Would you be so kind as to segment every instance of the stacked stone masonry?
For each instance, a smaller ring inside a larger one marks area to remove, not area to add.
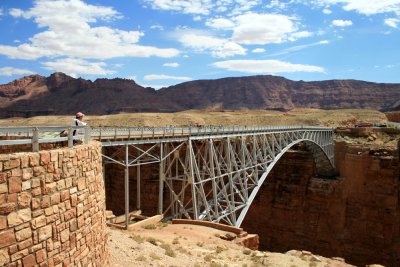
[[[71,148],[42,151],[35,153],[0,154],[0,266],[104,266],[108,261],[107,241],[105,217],[105,194],[102,167],[101,147],[100,143],[94,142],[89,145],[81,145]]]

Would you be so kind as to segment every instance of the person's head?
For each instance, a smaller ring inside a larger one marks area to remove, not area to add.
[[[84,114],[82,112],[78,112],[77,114],[76,112],[76,119],[81,120],[82,121],[84,117]]]

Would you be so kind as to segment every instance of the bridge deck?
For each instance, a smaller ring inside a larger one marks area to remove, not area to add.
[[[140,144],[149,143],[178,142],[189,139],[224,138],[230,136],[249,135],[270,133],[277,132],[302,131],[316,130],[319,131],[331,131],[334,129],[330,128],[307,126],[225,126],[181,127],[91,127],[69,126],[40,126],[36,127],[6,127],[0,128],[0,145],[15,145],[32,144],[35,152],[38,148],[38,144],[43,143],[68,142],[68,146],[72,146],[74,139],[81,139],[86,143],[92,140],[97,140],[103,143],[103,146],[117,146],[125,144]],[[61,137],[59,133],[65,130],[68,130],[68,136]],[[83,132],[83,134],[74,136],[72,134],[74,130]],[[11,136],[13,140],[9,140]]]

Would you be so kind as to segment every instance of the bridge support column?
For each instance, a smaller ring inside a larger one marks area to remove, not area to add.
[[[189,147],[189,169],[190,173],[189,182],[191,185],[192,200],[193,206],[193,219],[196,220],[200,217],[199,216],[197,205],[197,201],[198,199],[196,193],[195,176],[194,172],[195,158],[195,154],[194,154],[192,141],[189,138],[189,143],[188,141]]]
[[[160,143],[160,154],[159,173],[159,195],[158,210],[158,214],[163,214],[163,200],[164,182],[164,175],[165,177],[164,169],[163,150],[163,145],[164,144]]]
[[[141,180],[140,165],[140,161],[139,159],[136,167],[137,169],[137,202],[136,206],[137,210],[140,210],[141,208],[141,190],[140,185],[141,187]]]
[[[129,157],[129,149],[128,145],[125,145],[125,179],[124,183],[125,195],[125,226],[128,227],[129,221],[129,163],[128,159],[129,161],[128,155]]]

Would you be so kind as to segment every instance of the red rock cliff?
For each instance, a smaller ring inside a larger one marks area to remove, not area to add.
[[[345,258],[347,262],[361,266],[373,263],[379,263],[388,266],[400,266],[400,251],[399,160],[397,151],[373,150],[366,147],[356,146],[348,146],[344,142],[336,143],[335,150],[336,164],[341,176],[334,180],[326,180],[313,177],[312,155],[307,152],[290,152],[286,154],[275,168],[255,199],[242,225],[246,230],[260,235],[261,248],[280,252],[292,249],[305,249],[324,256],[337,256]]]

